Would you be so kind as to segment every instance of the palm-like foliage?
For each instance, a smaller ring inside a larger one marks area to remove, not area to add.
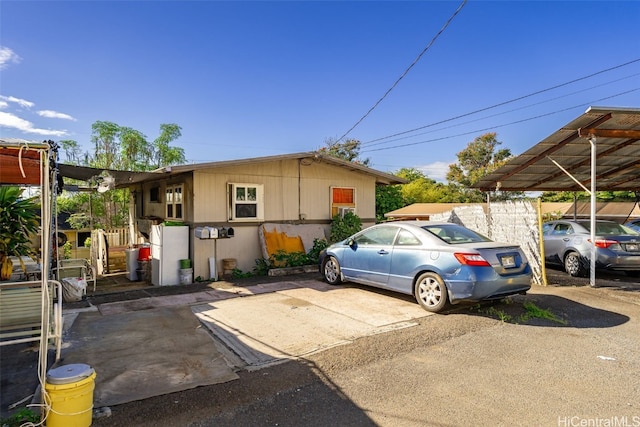
[[[22,191],[19,187],[9,186],[0,186],[0,261],[3,261],[5,257],[14,256],[35,256],[36,252],[31,241],[31,237],[38,231],[40,224],[40,208],[36,198],[21,198]]]

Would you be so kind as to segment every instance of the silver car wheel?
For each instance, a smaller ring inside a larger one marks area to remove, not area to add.
[[[421,275],[416,282],[416,286],[415,295],[418,302],[425,310],[432,312],[440,312],[447,304],[448,297],[446,285],[440,276],[432,272],[428,272]]]
[[[324,262],[323,269],[324,277],[326,281],[330,284],[335,285],[340,284],[342,280],[341,281],[340,267],[337,259],[329,255]]]
[[[576,277],[584,275],[584,269],[581,262],[580,255],[575,252],[571,252],[566,255],[564,263],[566,272],[571,276]]]

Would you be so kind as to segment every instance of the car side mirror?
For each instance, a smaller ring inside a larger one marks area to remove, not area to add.
[[[355,244],[355,240],[352,238],[350,238],[347,243],[350,247],[353,247]]]

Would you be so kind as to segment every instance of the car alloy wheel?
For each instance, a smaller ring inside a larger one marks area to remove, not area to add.
[[[579,254],[575,252],[571,252],[566,255],[564,262],[565,269],[568,274],[573,277],[579,277],[585,275],[585,270],[582,264],[582,262]]]
[[[327,282],[332,285],[336,285],[342,283],[340,271],[340,267],[337,259],[332,256],[328,256],[325,260],[323,266],[323,271],[324,277]]]
[[[446,285],[440,276],[432,272],[426,272],[419,276],[416,282],[415,296],[419,304],[426,310],[432,312],[439,312],[447,305],[448,297]]]

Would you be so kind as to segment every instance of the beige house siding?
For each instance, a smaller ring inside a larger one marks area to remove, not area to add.
[[[209,258],[215,258],[218,277],[222,272],[222,260],[228,258],[236,259],[238,269],[251,272],[262,255],[258,230],[264,222],[283,223],[309,223],[320,224],[325,230],[325,235],[329,237],[331,218],[331,187],[355,188],[356,213],[362,220],[365,227],[375,222],[375,196],[376,180],[388,178],[374,171],[363,171],[361,167],[324,161],[313,157],[295,158],[284,157],[254,162],[245,161],[230,164],[194,165],[189,171],[187,166],[176,167],[170,174],[129,187],[136,192],[135,219],[146,218],[165,219],[165,191],[168,185],[183,184],[183,196],[184,222],[190,226],[190,252],[195,278],[210,279],[213,275],[209,267]],[[234,220],[229,218],[229,202],[228,187],[229,183],[262,185],[264,216],[259,220]],[[225,239],[200,239],[195,237],[194,228],[204,225],[234,227],[234,237]],[[158,187],[159,202],[150,202],[150,189]]]
[[[222,225],[234,227],[235,236],[229,239],[207,240],[192,238],[192,252],[195,277],[209,278],[209,257],[215,257],[219,275],[221,273],[222,259],[233,258],[237,260],[237,268],[243,271],[251,271],[255,266],[255,260],[262,257],[258,232],[258,226],[265,222],[300,221],[324,222],[325,234],[329,236],[330,210],[330,190],[332,186],[356,188],[356,213],[363,219],[369,219],[365,225],[371,225],[375,216],[375,177],[320,163],[301,164],[296,160],[283,160],[275,162],[255,165],[244,165],[212,170],[194,170],[193,189],[194,225]],[[248,222],[242,221],[228,221],[227,183],[239,183],[260,184],[264,185],[264,220]]]
[[[176,185],[184,185],[183,192],[184,204],[183,208],[184,216],[183,221],[188,222],[193,222],[193,204],[194,200],[193,193],[193,180],[190,174],[182,174],[169,179],[161,180],[145,183],[136,188],[132,188],[136,193],[136,218],[143,217],[150,217],[165,218],[166,212],[166,197],[165,193],[167,186]],[[152,189],[158,187],[159,195],[159,202],[150,202],[150,193]],[[142,209],[139,208],[140,201],[139,201],[140,196],[142,199]]]
[[[191,239],[192,247],[190,252],[192,255],[195,279],[199,276],[204,279],[212,278],[209,269],[209,258],[212,257],[216,258],[216,264],[218,271],[218,276],[222,275],[222,260],[226,258],[232,258],[237,260],[237,268],[243,271],[248,272],[252,271],[255,266],[255,260],[262,257],[260,247],[258,241],[258,225],[253,226],[234,227],[235,237],[226,239],[199,239],[194,237],[193,229],[191,232]]]
[[[308,221],[330,219],[330,190],[331,186],[356,188],[356,213],[363,219],[375,219],[375,177],[351,172],[337,167],[320,163],[298,167],[298,161],[289,160],[254,166],[248,165],[237,167],[194,172],[194,205],[193,222],[227,221],[227,183],[247,183],[264,185],[264,222],[273,221],[298,221],[302,216]]]

